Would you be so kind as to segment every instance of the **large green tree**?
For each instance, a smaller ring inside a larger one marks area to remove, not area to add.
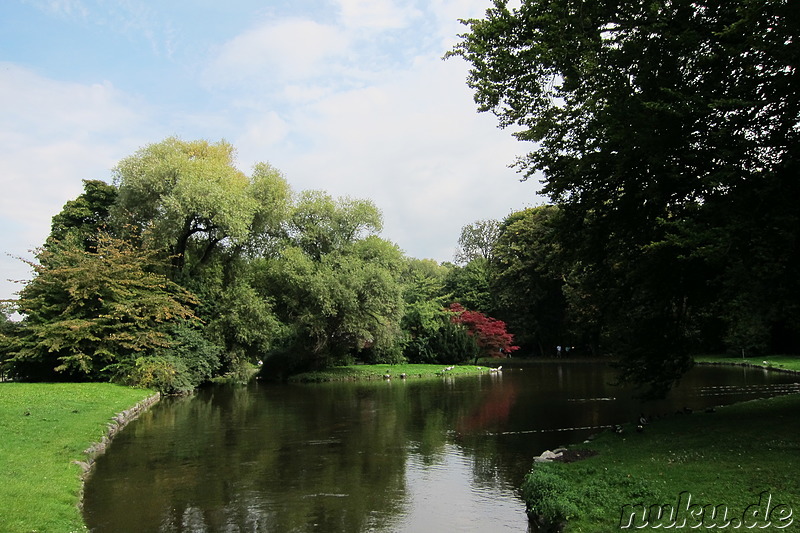
[[[458,264],[468,263],[474,259],[482,258],[480,259],[491,260],[494,246],[499,234],[500,224],[497,220],[479,220],[466,225],[462,229],[458,241],[458,245],[454,259]]]
[[[287,224],[287,245],[278,256],[262,262],[256,275],[261,294],[273,302],[276,314],[286,326],[282,343],[272,353],[264,369],[317,368],[354,359],[391,361],[400,357],[400,323],[403,311],[402,287],[400,279],[404,256],[397,246],[378,237],[381,221],[380,213],[371,201],[332,197],[320,191],[310,191],[300,194]]]
[[[549,355],[557,354],[557,346],[583,345],[583,340],[569,328],[565,288],[569,266],[557,237],[559,210],[554,206],[541,206],[510,214],[501,225],[490,268],[492,291],[496,302],[497,316],[506,321],[510,329],[516,333],[516,342],[528,351]]]
[[[138,240],[144,248],[157,251],[171,260],[170,278],[197,294],[201,301],[196,312],[207,325],[203,334],[225,352],[223,371],[234,371],[259,358],[279,334],[280,327],[269,305],[254,288],[250,262],[255,258],[276,256],[285,244],[292,192],[283,175],[268,163],[256,163],[249,176],[237,168],[234,147],[226,142],[191,141],[170,138],[148,145],[121,161],[114,169],[114,179],[120,193],[112,210],[112,219],[118,232]]]
[[[602,295],[607,311],[602,318],[610,348],[626,356],[625,375],[663,390],[688,367],[688,351],[696,344],[714,344],[705,337],[717,331],[731,349],[799,349],[798,302],[800,272],[797,162],[800,115],[800,79],[796,71],[799,55],[800,11],[788,0],[757,0],[584,2],[580,0],[524,0],[518,8],[509,8],[505,0],[496,0],[483,19],[465,21],[470,29],[451,53],[466,58],[472,66],[468,80],[480,110],[496,113],[502,127],[512,127],[517,138],[535,143],[532,151],[516,163],[527,178],[543,172],[544,190],[562,209],[570,224],[564,242],[578,250],[594,295]]]
[[[152,252],[139,250],[127,242],[104,233],[97,233],[93,251],[84,250],[83,240],[75,235],[38,251],[38,262],[30,262],[36,276],[22,289],[13,307],[25,318],[18,329],[11,356],[6,362],[9,373],[19,378],[96,380],[116,375],[133,367],[137,358],[154,356],[161,349],[173,347],[171,329],[196,319],[191,307],[196,301],[192,295],[160,274],[158,260]]]
[[[97,233],[101,230],[108,230],[108,225],[110,221],[110,212],[117,198],[117,188],[99,180],[83,180],[84,192],[75,199],[67,202],[59,213],[52,218],[50,235],[47,242],[59,242],[64,240],[70,235],[76,235],[83,240],[86,249],[91,250],[96,244]]]
[[[186,141],[170,137],[164,141],[146,146],[120,162],[114,169],[114,181],[120,192],[114,211],[117,225],[129,225],[139,232],[148,247],[167,251],[173,259],[176,276],[188,265],[195,271],[209,263],[215,253],[222,249],[239,250],[249,246],[250,251],[258,251],[258,245],[267,246],[272,238],[276,238],[288,209],[290,188],[278,171],[266,164],[258,164],[249,177],[235,167],[235,149],[228,142]]]
[[[364,237],[377,234],[382,228],[382,215],[372,201],[346,197],[334,198],[322,190],[302,191],[293,207],[288,226],[288,232],[292,243],[302,249],[308,255],[318,261],[325,254],[338,250]]]

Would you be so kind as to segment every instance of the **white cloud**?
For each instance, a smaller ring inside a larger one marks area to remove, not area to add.
[[[347,27],[374,30],[396,29],[405,27],[415,18],[421,16],[421,12],[405,2],[402,6],[391,0],[335,0],[340,9],[342,23]]]
[[[479,219],[502,218],[513,210],[537,203],[535,183],[519,183],[517,173],[507,168],[522,147],[507,133],[496,129],[493,117],[475,113],[470,91],[464,84],[466,66],[458,60],[444,62],[435,57],[417,60],[410,69],[390,75],[369,87],[331,94],[310,105],[296,109],[287,122],[291,124],[289,135],[303,135],[310,144],[301,151],[293,151],[289,145],[273,146],[281,152],[282,161],[273,159],[296,189],[322,188],[335,195],[371,198],[385,214],[384,236],[396,242],[410,255],[450,261],[462,226]],[[265,157],[243,149],[239,151],[247,161]],[[255,145],[244,137],[240,146]]]
[[[467,67],[459,58],[443,62],[439,58],[455,41],[455,34],[462,30],[456,19],[482,16],[486,0],[375,1],[337,0],[338,15],[317,23],[315,13],[296,12],[293,18],[272,19],[250,27],[209,54],[202,80],[176,77],[182,95],[181,109],[173,109],[150,88],[153,81],[144,76],[138,85],[120,91],[115,82],[64,83],[10,63],[0,63],[0,169],[4,194],[0,198],[0,268],[4,278],[25,278],[28,267],[4,254],[25,255],[27,250],[41,244],[49,231],[50,218],[69,200],[81,193],[81,179],[108,179],[111,167],[141,146],[174,134],[187,139],[231,139],[240,152],[240,167],[247,172],[256,161],[268,161],[282,170],[295,190],[322,189],[334,194],[372,199],[385,215],[384,237],[398,243],[409,255],[450,261],[461,227],[478,219],[501,218],[513,210],[538,202],[535,183],[522,183],[507,165],[526,149],[507,132],[498,130],[493,116],[477,114],[470,90],[465,85]],[[36,4],[77,13],[83,2],[63,0]],[[121,10],[109,7],[97,13],[112,21]],[[0,300],[16,289],[0,281]],[[131,101],[128,94],[135,91],[148,101]],[[106,79],[101,69],[93,81]],[[155,14],[144,11],[137,21]],[[119,5],[138,4],[127,0]]]
[[[350,43],[347,35],[335,27],[306,19],[293,18],[265,23],[242,33],[222,46],[206,74],[210,85],[235,85],[255,79],[259,82],[271,81],[276,85],[287,81],[319,77],[331,71],[331,63],[347,51]]]
[[[3,193],[0,198],[0,265],[3,275],[0,281],[0,299],[9,297],[17,288],[7,283],[5,278],[22,279],[29,275],[27,266],[7,255],[30,257],[28,250],[41,245],[49,232],[50,220],[66,202],[82,192],[81,179],[108,179],[111,167],[147,136],[133,137],[144,128],[143,121],[121,93],[108,83],[87,85],[55,81],[10,63],[0,63],[0,100],[6,104],[0,108],[0,170]]]

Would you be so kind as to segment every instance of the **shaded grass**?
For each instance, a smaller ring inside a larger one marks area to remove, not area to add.
[[[757,400],[719,408],[716,412],[674,416],[647,425],[641,434],[626,426],[622,435],[607,431],[591,442],[571,447],[597,450],[598,455],[576,463],[542,463],[534,466],[522,489],[529,507],[540,513],[550,512],[555,519],[567,519],[566,532],[597,532],[618,530],[624,505],[677,505],[681,492],[690,494],[693,502],[702,505],[724,505],[730,512],[728,518],[739,520],[748,506],[759,503],[759,495],[766,490],[773,498],[773,507],[780,503],[800,512],[800,443],[797,438],[800,433],[800,394]],[[783,531],[800,531],[799,518]],[[564,490],[547,492],[551,486],[559,486]],[[650,522],[649,530],[658,522]],[[713,523],[710,517],[705,526]]]
[[[0,485],[0,531],[5,533],[32,532],[68,532],[85,530],[78,504],[81,487],[81,469],[71,461],[86,460],[83,452],[92,442],[99,441],[105,433],[111,417],[151,395],[152,391],[128,388],[105,383],[0,383],[0,477],[3,481]]]
[[[721,364],[744,365],[800,372],[800,356],[786,355],[772,355],[759,358],[725,357],[727,356],[694,356],[695,363],[708,364]]]
[[[317,371],[301,373],[290,377],[288,381],[299,382],[350,381],[361,380],[383,380],[387,374],[392,379],[401,379],[401,374],[405,374],[407,378],[433,378],[448,375],[473,375],[489,371],[489,367],[485,366],[465,365],[458,365],[447,371],[443,370],[449,365],[433,364],[377,364],[373,365],[348,365]]]

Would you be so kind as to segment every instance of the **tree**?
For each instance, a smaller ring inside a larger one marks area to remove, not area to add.
[[[450,265],[444,284],[448,302],[457,301],[470,308],[484,312],[493,312],[494,304],[490,288],[490,281],[489,262],[482,258],[475,258],[464,266]]]
[[[473,337],[484,356],[493,357],[504,357],[520,348],[513,344],[513,335],[507,332],[505,323],[476,311],[468,310],[458,303],[452,303],[447,310],[452,313],[451,322],[465,326],[469,334]]]
[[[400,277],[403,264],[401,251],[393,244],[378,237],[382,216],[372,202],[347,198],[336,199],[321,191],[308,191],[299,196],[287,224],[288,243],[279,256],[264,262],[256,276],[263,296],[274,302],[275,313],[286,326],[285,337],[271,352],[266,368],[281,367],[280,371],[304,368],[318,368],[358,358],[373,361],[395,361],[400,358],[401,320],[403,313],[402,287]]]
[[[567,258],[557,237],[559,210],[554,205],[527,209],[509,215],[501,225],[490,268],[491,274],[491,291],[496,302],[497,315],[506,321],[513,330],[519,332],[516,339],[529,350],[545,355],[555,354],[557,345],[567,346],[580,343],[575,331],[570,330],[567,303],[565,292],[569,267]]]
[[[471,224],[466,225],[462,228],[460,236],[458,240],[458,247],[455,254],[455,262],[461,264],[468,263],[475,259],[483,259],[487,261],[491,260],[493,249],[499,235],[500,223],[495,220],[479,220]]]
[[[10,320],[8,308],[9,306],[7,302],[0,302],[0,381],[6,380],[6,360],[10,358],[15,349],[15,340],[17,336],[17,330],[20,323]]]
[[[117,198],[117,188],[99,180],[83,180],[84,192],[75,199],[67,202],[59,213],[52,218],[51,229],[48,242],[62,242],[71,234],[77,234],[79,238],[83,240],[85,249],[89,251],[95,247],[97,234],[101,230],[107,230],[111,210]]]
[[[93,252],[85,250],[81,239],[75,235],[38,252],[38,263],[30,262],[36,276],[21,290],[19,299],[14,302],[15,310],[24,316],[11,358],[7,362],[10,373],[19,378],[99,379],[114,374],[108,369],[131,366],[138,359],[172,346],[169,328],[195,319],[191,307],[196,301],[192,295],[156,272],[159,265],[153,253],[136,249],[127,242],[99,232]]]
[[[300,196],[292,212],[289,222],[289,232],[290,240],[312,258],[319,260],[323,255],[342,248],[360,239],[379,233],[382,228],[382,215],[372,201],[346,197],[335,199],[323,191],[304,191]]]
[[[403,355],[410,363],[429,363],[452,364],[459,362],[464,355],[468,358],[478,347],[471,338],[467,338],[459,328],[447,328],[450,324],[450,314],[445,310],[446,296],[444,285],[447,276],[451,269],[432,260],[406,259],[405,266],[401,274],[405,309],[401,324],[406,337],[403,349]]]
[[[796,178],[800,111],[800,80],[796,72],[800,15],[788,0],[678,1],[590,3],[567,0],[524,0],[519,8],[509,9],[504,0],[496,0],[484,19],[465,21],[470,30],[450,54],[464,57],[472,66],[468,80],[480,110],[495,112],[503,127],[515,127],[517,139],[536,142],[534,150],[516,163],[526,177],[544,172],[544,190],[561,208],[569,225],[563,241],[576,245],[585,274],[580,277],[598,284],[593,290],[611,302],[601,321],[611,348],[624,356],[625,376],[650,383],[661,393],[688,367],[688,353],[699,327],[707,328],[700,336],[721,330],[708,324],[709,313],[721,318],[728,331],[757,328],[763,347],[799,349],[797,289],[800,266],[796,244],[800,219],[794,200],[800,191]],[[732,349],[742,337],[728,334],[726,340]],[[704,287],[697,268],[709,277]],[[719,289],[710,299],[709,284]]]
[[[391,354],[400,335],[400,322],[403,311],[401,287],[398,282],[394,262],[399,263],[399,250],[389,243],[384,244],[375,236],[358,244],[352,250],[331,252],[317,261],[296,247],[287,248],[279,259],[273,261],[263,274],[268,277],[262,284],[270,288],[270,296],[275,302],[275,310],[288,329],[288,336],[274,354],[276,364],[296,368],[319,368],[342,363],[367,353],[372,358],[380,358],[380,354]]]
[[[114,170],[114,180],[120,195],[113,211],[118,224],[126,224],[138,229],[146,245],[152,249],[165,250],[173,257],[173,266],[177,276],[188,263],[194,270],[208,264],[214,253],[224,247],[240,250],[263,239],[277,228],[284,218],[288,207],[289,187],[278,171],[266,164],[257,164],[250,178],[235,167],[235,149],[224,140],[213,144],[206,141],[182,141],[176,138],[169,138],[159,143],[148,145],[120,162]]]

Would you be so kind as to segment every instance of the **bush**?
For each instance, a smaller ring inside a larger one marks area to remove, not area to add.
[[[544,530],[558,531],[566,521],[577,516],[579,512],[577,503],[579,499],[572,486],[555,471],[552,464],[538,463],[526,476],[522,486],[522,495],[526,503],[527,511],[532,520],[536,521]]]
[[[191,391],[212,378],[220,366],[221,347],[207,340],[199,330],[184,322],[173,327],[169,336],[171,343],[170,347],[161,349],[144,356],[111,365],[106,369],[111,371],[113,380],[129,386],[155,389],[164,394],[177,394]]]
[[[128,366],[125,372],[119,372],[123,369],[117,366],[118,378],[125,385],[137,387],[154,389],[164,394],[177,394],[190,391],[194,388],[184,364],[179,360],[173,357],[148,356],[137,358],[132,365]]]
[[[443,317],[437,329],[426,332],[427,336],[419,336],[413,339],[406,345],[404,354],[410,363],[433,364],[459,364],[473,362],[482,352],[475,339],[464,326],[450,322],[449,317]]]
[[[187,382],[192,384],[191,388],[195,388],[211,379],[219,369],[221,365],[222,347],[206,339],[202,332],[195,328],[185,321],[172,328],[170,332],[171,346],[158,351],[156,355],[166,359],[175,359],[181,368]]]

